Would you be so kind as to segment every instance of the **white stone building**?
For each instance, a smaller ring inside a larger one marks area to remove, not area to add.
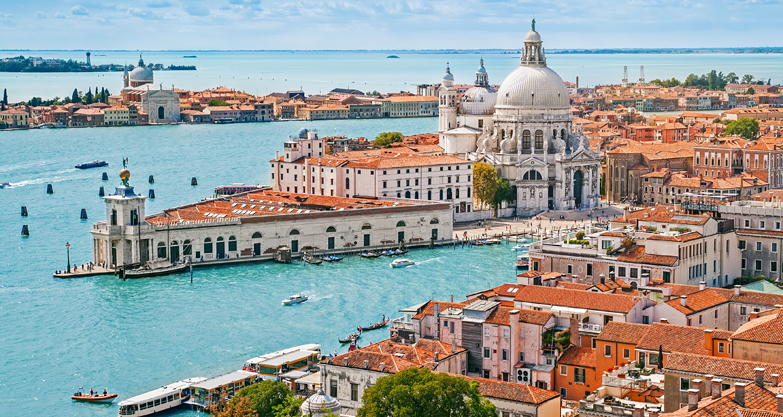
[[[123,75],[124,87],[122,91],[123,102],[125,105],[132,104],[137,104],[140,109],[149,116],[149,123],[160,124],[175,123],[181,121],[179,96],[173,89],[164,89],[162,85],[154,86],[153,70],[144,65],[144,61],[140,58],[138,65],[129,73],[125,71]]]
[[[597,207],[600,203],[599,177],[600,154],[590,151],[589,140],[582,135],[572,133],[572,119],[569,94],[562,79],[546,65],[546,59],[541,39],[534,27],[526,36],[524,48],[519,67],[506,77],[497,92],[488,84],[488,77],[482,61],[478,72],[475,86],[467,90],[459,100],[453,77],[448,67],[439,90],[439,124],[440,144],[448,154],[461,155],[466,154],[468,159],[490,164],[517,189],[517,215],[530,215],[547,209],[560,210]]]

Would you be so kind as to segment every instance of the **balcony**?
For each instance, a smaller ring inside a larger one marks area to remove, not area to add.
[[[401,317],[396,319],[392,320],[391,330],[395,330],[412,331],[414,330],[413,325],[413,323],[409,321],[405,321],[405,317]]]
[[[599,333],[603,330],[604,326],[599,324],[587,323],[579,323],[579,332],[598,333]]]

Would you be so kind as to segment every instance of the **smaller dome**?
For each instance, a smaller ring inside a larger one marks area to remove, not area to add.
[[[541,42],[541,37],[536,31],[532,30],[527,33],[527,34],[524,41],[527,42]]]
[[[301,128],[298,133],[298,137],[301,139],[307,139],[307,138],[309,131],[305,128]]]
[[[495,89],[490,86],[473,86],[466,91],[461,97],[459,106],[461,114],[468,115],[492,115],[494,112],[495,106],[497,99],[497,93]]]
[[[303,415],[308,416],[308,415],[315,416],[324,416],[330,413],[340,414],[341,406],[337,400],[326,394],[321,390],[302,402],[300,409]]]
[[[454,78],[450,71],[448,64],[447,65],[447,66],[445,74],[443,76],[442,80],[445,81],[454,81]]]

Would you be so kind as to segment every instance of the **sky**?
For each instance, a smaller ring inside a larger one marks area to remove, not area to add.
[[[548,49],[643,48],[783,46],[783,27],[772,17],[783,15],[783,0],[442,0],[377,1],[369,0],[312,1],[308,0],[138,0],[129,2],[106,0],[0,0],[0,49],[178,50],[363,49],[519,49],[533,17]]]

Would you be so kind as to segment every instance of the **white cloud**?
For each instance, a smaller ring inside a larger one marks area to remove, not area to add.
[[[54,17],[58,19],[66,19],[66,16],[62,13],[58,12],[54,14]]]
[[[47,17],[45,13],[41,11],[36,11],[35,14],[36,18],[41,19],[46,19]]]
[[[89,13],[87,9],[80,5],[79,5],[72,7],[70,10],[72,15],[78,15],[85,16],[89,15]]]
[[[147,20],[157,20],[161,17],[150,10],[144,9],[132,8],[127,9],[127,13],[133,16],[141,18]]]

